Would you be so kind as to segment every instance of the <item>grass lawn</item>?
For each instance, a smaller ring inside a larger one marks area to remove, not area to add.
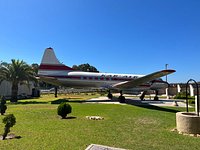
[[[175,116],[176,111],[185,111],[185,108],[177,108],[167,107],[163,108],[159,107],[142,107],[130,105],[100,104],[90,104],[74,102],[69,102],[73,108],[72,112],[69,116],[77,118],[71,119],[66,119],[62,120],[57,114],[57,104],[50,104],[51,101],[56,100],[50,94],[39,99],[30,99],[28,104],[25,99],[19,104],[8,104],[8,109],[6,113],[13,113],[16,117],[17,122],[15,126],[11,128],[11,132],[22,137],[21,139],[17,139],[0,141],[0,150],[26,150],[30,149],[39,150],[44,149],[48,150],[51,149],[56,150],[60,149],[75,150],[84,150],[89,145],[93,143],[98,144],[136,150],[159,149],[174,150],[181,149],[188,150],[199,149],[200,145],[200,138],[180,135],[175,132],[171,132],[170,130],[176,127]],[[106,119],[98,121],[92,120],[87,120],[85,116],[98,115],[103,117]],[[95,95],[77,95],[71,99],[76,99],[80,98],[82,100],[92,97]],[[0,132],[3,132],[4,124],[0,122]],[[64,95],[60,97],[69,99],[72,95]],[[1,121],[4,116],[0,116]]]

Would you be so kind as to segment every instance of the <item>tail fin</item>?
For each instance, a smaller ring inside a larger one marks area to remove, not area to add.
[[[51,47],[46,49],[45,50],[42,60],[41,64],[45,64],[48,65],[46,64],[60,65],[61,64],[57,58],[52,48]]]
[[[51,71],[55,70],[60,71],[58,70],[62,71],[66,71],[75,70],[71,68],[61,63],[60,63],[55,54],[53,49],[52,48],[48,48],[46,49],[45,50],[41,63],[39,67],[39,70],[46,70],[46,71],[50,70],[48,71],[53,70]]]

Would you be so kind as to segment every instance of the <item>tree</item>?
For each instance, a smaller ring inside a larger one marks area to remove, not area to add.
[[[17,102],[18,86],[20,84],[25,84],[29,85],[29,82],[32,81],[36,81],[35,75],[36,75],[32,68],[22,60],[23,61],[17,60],[12,59],[11,62],[12,63],[7,63],[1,64],[0,69],[0,83],[5,80],[11,82],[12,86],[11,87],[11,102]]]
[[[72,69],[73,68],[75,70],[89,72],[99,72],[95,67],[90,65],[87,63],[86,64],[82,64],[77,66],[78,65],[73,65]]]
[[[31,66],[33,70],[36,74],[38,74],[39,66],[37,63],[33,63]]]
[[[7,115],[4,119],[3,117],[3,122],[5,125],[3,136],[3,139],[4,141],[7,135],[10,131],[10,128],[14,126],[16,122],[16,119],[14,115],[12,114]]]

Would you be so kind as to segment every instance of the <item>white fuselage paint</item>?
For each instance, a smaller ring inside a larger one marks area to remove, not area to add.
[[[112,86],[118,83],[133,80],[144,76],[144,75],[124,74],[104,73],[103,73],[83,72],[79,71],[51,70],[39,70],[39,76],[46,76],[56,78],[56,81],[52,81],[52,84],[62,85],[67,87],[78,88],[107,88],[112,89]],[[134,87],[130,89],[123,89],[123,92],[126,93],[136,92],[138,92],[152,89],[153,90],[164,88],[168,86],[166,83],[162,82],[162,79],[158,78],[155,82],[150,82]],[[51,83],[51,81],[47,81],[47,82]]]

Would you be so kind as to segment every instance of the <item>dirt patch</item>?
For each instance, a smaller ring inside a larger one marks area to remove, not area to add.
[[[140,118],[136,120],[136,124],[141,125],[154,125],[158,124],[158,121],[154,119],[150,118],[146,118],[148,117],[144,118]]]

